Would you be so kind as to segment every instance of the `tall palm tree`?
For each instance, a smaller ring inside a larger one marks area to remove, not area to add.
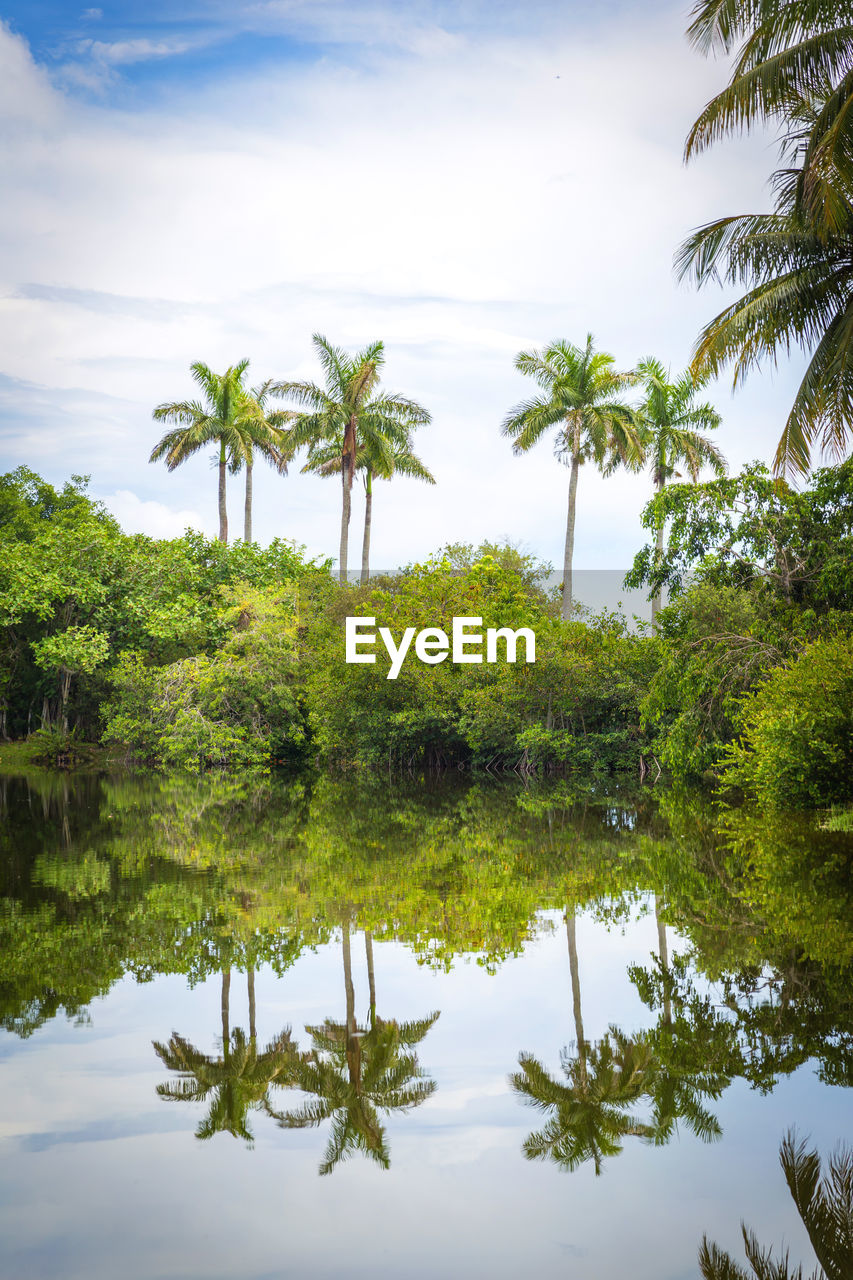
[[[648,1141],[655,1140],[654,1128],[638,1119],[630,1108],[646,1094],[653,1061],[650,1049],[641,1038],[631,1039],[612,1026],[603,1038],[594,1044],[586,1044],[574,1057],[565,1049],[560,1055],[565,1082],[555,1079],[532,1054],[522,1053],[519,1057],[520,1070],[510,1076],[511,1087],[550,1118],[542,1129],[529,1135],[524,1144],[524,1154],[529,1160],[550,1158],[562,1168],[572,1170],[589,1160],[593,1160],[596,1176],[601,1173],[604,1158],[619,1154],[625,1137],[636,1136]]]
[[[244,515],[244,543],[248,545],[252,540],[253,470],[255,458],[259,457],[270,464],[281,475],[286,475],[289,461],[288,440],[285,429],[294,415],[288,410],[270,410],[267,406],[274,380],[269,379],[247,394],[243,414],[237,424],[241,442],[241,449],[232,453],[230,469],[236,474],[245,464],[246,473]]]
[[[720,424],[720,415],[709,402],[697,403],[697,394],[707,384],[708,376],[696,377],[688,370],[671,382],[669,373],[658,360],[649,357],[639,363],[636,369],[644,390],[644,397],[637,411],[646,455],[650,464],[653,482],[659,494],[668,481],[679,474],[677,467],[682,465],[695,483],[704,465],[709,466],[717,477],[725,474],[726,464],[722,454],[714,442],[700,432],[715,430]],[[657,545],[658,557],[663,553],[664,522],[661,518],[657,528]],[[661,606],[661,596],[659,592],[652,598],[652,621],[656,618]]]
[[[430,484],[435,484],[435,479],[422,461],[413,451],[410,438],[392,441],[378,434],[364,439],[356,457],[356,472],[363,475],[365,487],[365,511],[360,582],[364,585],[369,579],[369,562],[372,519],[373,477],[390,480],[397,474],[418,479]],[[311,449],[302,471],[312,471],[324,476],[339,474],[341,470],[341,445],[336,441]]]
[[[643,447],[634,412],[619,396],[634,380],[634,374],[615,371],[613,356],[607,353],[595,351],[593,336],[588,334],[584,349],[559,340],[540,351],[520,352],[514,363],[519,371],[535,379],[543,393],[517,405],[503,421],[502,432],[514,440],[513,450],[517,455],[531,449],[548,430],[556,426],[555,454],[570,465],[569,497],[564,559],[562,618],[568,620],[573,606],[572,568],[575,527],[575,514],[579,467],[591,459],[606,475],[620,463],[636,468],[643,462]]]
[[[345,918],[342,925],[342,946],[347,1020],[342,1023],[327,1019],[323,1024],[305,1027],[312,1040],[312,1050],[298,1058],[287,1081],[315,1099],[294,1110],[281,1113],[273,1112],[282,1128],[316,1127],[329,1118],[332,1122],[328,1144],[319,1172],[325,1176],[357,1149],[385,1168],[389,1167],[390,1155],[379,1113],[407,1112],[422,1103],[436,1090],[436,1083],[428,1078],[411,1049],[422,1041],[439,1016],[435,1011],[426,1018],[407,1023],[378,1018],[375,1014],[372,937],[364,935],[370,987],[370,1019],[366,1028],[356,1022],[349,919]]]
[[[325,376],[325,390],[310,382],[283,381],[273,385],[271,393],[289,398],[305,408],[295,414],[288,435],[290,448],[295,452],[299,448],[339,442],[341,466],[342,496],[339,572],[341,584],[347,581],[348,546],[352,485],[358,465],[359,449],[363,441],[380,436],[403,443],[412,429],[431,420],[429,413],[414,401],[399,395],[377,392],[384,359],[384,344],[379,340],[352,356],[331,345],[325,337],[315,333],[312,340]]]
[[[164,435],[151,452],[149,463],[164,459],[170,472],[204,448],[214,445],[218,447],[218,483],[219,541],[228,542],[228,527],[226,501],[226,472],[230,457],[240,457],[243,445],[240,427],[246,413],[246,393],[243,380],[250,361],[244,359],[227,369],[224,374],[216,374],[203,362],[191,364],[192,377],[203,393],[204,399],[162,403],[153,412],[154,420],[179,424]]]
[[[853,1273],[853,1150],[847,1149],[830,1158],[828,1178],[821,1180],[821,1162],[816,1150],[807,1150],[804,1141],[797,1142],[795,1133],[790,1132],[781,1145],[780,1160],[791,1194],[819,1264],[819,1269],[812,1274],[812,1280],[848,1280]],[[749,1272],[734,1261],[729,1254],[704,1238],[699,1255],[700,1269],[704,1280],[762,1280],[802,1280],[802,1267],[791,1270],[787,1253],[771,1261],[771,1250],[763,1250],[753,1233],[742,1224],[745,1250],[750,1267]]]
[[[853,268],[853,20],[849,0],[698,0],[688,34],[700,51],[729,53],[739,46],[730,84],[707,105],[687,137],[686,155],[688,159],[722,137],[767,122],[781,128],[780,149],[784,165],[771,178],[778,195],[773,213],[727,217],[700,227],[682,246],[675,262],[680,276],[692,276],[699,285],[718,279],[748,289],[743,297],[723,311],[699,334],[692,369],[713,375],[732,360],[736,387],[752,367],[797,345],[810,360],[777,448],[774,464],[777,474],[808,472],[813,444],[829,455],[844,456],[853,422]]]

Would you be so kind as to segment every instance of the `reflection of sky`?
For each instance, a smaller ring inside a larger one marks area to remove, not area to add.
[[[224,1133],[203,1144],[191,1136],[203,1108],[161,1102],[153,1090],[167,1075],[150,1047],[175,1029],[209,1052],[219,1029],[219,979],[190,990],[179,976],[140,985],[125,980],[92,1006],[89,1027],[54,1021],[25,1042],[4,1038],[0,1060],[0,1234],[10,1277],[93,1280],[172,1278],[267,1280],[282,1276],[338,1277],[534,1276],[685,1280],[696,1275],[696,1253],[703,1231],[739,1253],[738,1221],[746,1219],[766,1243],[787,1241],[794,1257],[806,1257],[804,1237],[778,1165],[778,1141],[793,1122],[825,1152],[853,1128],[853,1103],[848,1093],[821,1087],[810,1067],[799,1071],[765,1098],[736,1082],[716,1107],[726,1137],[708,1148],[688,1134],[657,1150],[631,1141],[596,1180],[590,1166],[572,1174],[522,1159],[520,1145],[539,1117],[508,1092],[506,1077],[524,1048],[557,1068],[559,1048],[574,1037],[565,932],[556,913],[553,925],[492,977],[476,964],[461,962],[449,976],[418,967],[409,951],[396,944],[374,944],[378,1013],[403,1021],[440,1008],[441,1016],[420,1047],[420,1062],[438,1082],[437,1094],[413,1114],[388,1119],[392,1166],[387,1174],[357,1155],[326,1179],[315,1174],[328,1129],[283,1133],[263,1116],[253,1115],[254,1151]],[[585,1031],[592,1040],[616,1022],[629,1032],[648,1024],[649,1016],[625,974],[629,962],[645,963],[657,940],[649,916],[621,931],[580,919],[578,937]],[[265,1042],[289,1022],[304,1043],[303,1024],[344,1015],[340,946],[334,945],[304,956],[280,979],[267,970],[257,974],[258,1040]],[[367,983],[361,936],[352,939],[358,1013],[367,1015]],[[231,1026],[247,1025],[246,979],[235,972],[231,986]]]

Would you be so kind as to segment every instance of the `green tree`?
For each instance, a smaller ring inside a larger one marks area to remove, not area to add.
[[[292,1073],[297,1055],[289,1027],[283,1031],[262,1050],[258,1052],[255,1025],[254,971],[250,969],[248,975],[250,1030],[249,1036],[240,1028],[230,1029],[230,969],[222,972],[221,1005],[222,1029],[222,1057],[205,1054],[177,1033],[173,1033],[167,1044],[153,1042],[156,1054],[169,1070],[179,1074],[179,1082],[157,1085],[158,1096],[170,1101],[210,1102],[208,1113],[197,1126],[196,1137],[205,1141],[219,1132],[227,1132],[251,1145],[254,1139],[248,1124],[248,1113],[254,1109],[270,1112],[269,1091],[273,1083],[281,1084]]]
[[[843,1150],[829,1159],[829,1176],[822,1179],[820,1158],[816,1150],[808,1150],[804,1141],[797,1141],[795,1132],[790,1132],[783,1141],[780,1150],[780,1161],[790,1192],[819,1264],[818,1270],[813,1273],[812,1280],[848,1280],[853,1272],[853,1150]],[[751,1270],[744,1269],[726,1252],[704,1238],[698,1255],[703,1280],[773,1280],[802,1280],[802,1266],[792,1269],[787,1252],[773,1260],[772,1249],[762,1249],[755,1234],[742,1224],[745,1252]]]
[[[653,483],[658,494],[673,477],[679,477],[678,467],[683,465],[695,483],[703,467],[708,465],[717,476],[724,475],[726,468],[724,458],[715,443],[700,432],[717,429],[721,417],[710,403],[697,403],[698,392],[707,384],[707,378],[695,378],[689,370],[671,382],[669,373],[658,360],[650,357],[638,363],[637,372],[643,384],[644,397],[638,411],[646,456],[650,464]],[[656,619],[661,607],[661,595],[658,591],[652,598],[652,621]],[[662,555],[664,540],[664,524],[660,522],[657,531],[657,552]]]
[[[196,362],[191,365],[192,377],[202,391],[203,399],[163,403],[153,410],[154,420],[179,424],[165,434],[150,453],[150,463],[165,459],[168,470],[172,471],[200,451],[212,445],[218,446],[218,489],[219,539],[223,544],[228,542],[228,526],[226,502],[226,474],[230,458],[243,460],[248,429],[245,420],[251,413],[243,380],[250,361],[245,358],[227,369],[224,374],[216,374],[204,363]]]
[[[359,450],[365,442],[381,450],[383,442],[401,447],[407,444],[412,430],[431,421],[429,413],[414,401],[399,395],[377,391],[384,362],[384,344],[377,340],[352,356],[331,345],[325,337],[315,333],[312,340],[326,379],[325,390],[311,382],[284,381],[272,385],[272,393],[291,399],[304,408],[294,415],[288,435],[289,448],[294,452],[301,447],[317,448],[332,443],[339,444],[342,487],[342,506],[339,563],[340,583],[347,582],[348,544],[352,487],[358,466]]]
[[[109,635],[90,626],[75,626],[45,637],[32,645],[33,651],[37,665],[59,675],[59,707],[58,720],[62,731],[68,731],[68,702],[72,676],[82,673],[90,674],[106,661],[109,654]]]
[[[513,452],[519,454],[530,450],[549,429],[556,427],[555,455],[570,466],[570,477],[564,563],[562,616],[565,621],[572,612],[572,566],[574,546],[576,498],[580,465],[591,460],[607,475],[619,462],[637,469],[644,459],[640,429],[634,412],[619,396],[634,380],[634,375],[615,371],[613,355],[595,351],[593,336],[588,334],[583,350],[563,341],[554,342],[541,351],[519,352],[514,367],[537,382],[543,393],[519,404],[505,418],[501,431],[513,440]]]
[[[356,1022],[349,919],[345,917],[341,928],[347,1019],[342,1023],[327,1019],[323,1024],[305,1027],[312,1040],[312,1049],[295,1063],[291,1083],[315,1099],[294,1110],[275,1114],[282,1128],[316,1127],[329,1118],[332,1122],[328,1144],[319,1172],[325,1176],[357,1149],[363,1152],[385,1169],[390,1165],[390,1155],[379,1113],[407,1112],[430,1098],[437,1085],[426,1077],[415,1054],[408,1051],[422,1041],[439,1016],[436,1011],[424,1019],[406,1023],[375,1017],[372,940],[366,936],[366,952],[370,982],[371,1018],[366,1028]]]

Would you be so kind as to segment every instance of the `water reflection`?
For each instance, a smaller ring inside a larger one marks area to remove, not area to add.
[[[714,1105],[736,1078],[764,1091],[811,1059],[829,1084],[853,1084],[851,837],[805,820],[716,812],[694,797],[649,792],[628,799],[572,793],[564,784],[520,789],[459,783],[423,788],[334,780],[250,783],[235,778],[68,778],[0,778],[6,820],[0,837],[0,1026],[24,1038],[61,1013],[77,1019],[123,976],[142,981],[182,973],[192,985],[220,974],[223,1016],[219,1052],[209,1055],[177,1031],[154,1048],[175,1079],[160,1086],[160,1097],[206,1105],[197,1136],[225,1132],[252,1142],[251,1115],[264,1115],[287,1130],[330,1123],[322,1173],[356,1150],[385,1168],[391,1159],[382,1116],[422,1106],[436,1089],[415,1052],[439,1015],[385,1019],[377,1010],[373,940],[402,942],[424,967],[447,973],[464,956],[492,974],[553,922],[554,908],[565,912],[574,1031],[573,1049],[562,1052],[562,1078],[532,1052],[522,1052],[511,1086],[546,1117],[523,1149],[568,1169],[590,1162],[596,1171],[632,1137],[661,1146],[682,1126],[704,1142],[721,1136]],[[653,1025],[610,1029],[591,1041],[584,1031],[576,932],[579,913],[617,929],[647,912],[654,913],[658,953],[628,971]],[[286,1028],[258,1047],[253,972],[261,965],[282,976],[302,955],[340,935],[343,959],[344,1015],[307,1024],[301,1046]],[[365,1021],[356,1018],[350,938],[363,933],[369,1001]],[[248,975],[248,1032],[230,1025],[231,972]],[[677,953],[669,955],[667,926],[678,933]]]

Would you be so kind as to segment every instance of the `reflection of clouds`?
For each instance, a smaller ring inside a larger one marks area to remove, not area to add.
[[[486,1155],[500,1150],[517,1149],[519,1142],[518,1131],[500,1126],[469,1126],[462,1129],[432,1131],[419,1148],[419,1157],[429,1165],[448,1166],[474,1163]],[[397,1138],[397,1145],[402,1149],[402,1144]]]
[[[476,1086],[451,1088],[441,1087],[434,1097],[430,1100],[429,1107],[430,1112],[445,1110],[450,1111],[461,1111],[476,1102],[509,1094],[510,1090],[505,1077]]]

